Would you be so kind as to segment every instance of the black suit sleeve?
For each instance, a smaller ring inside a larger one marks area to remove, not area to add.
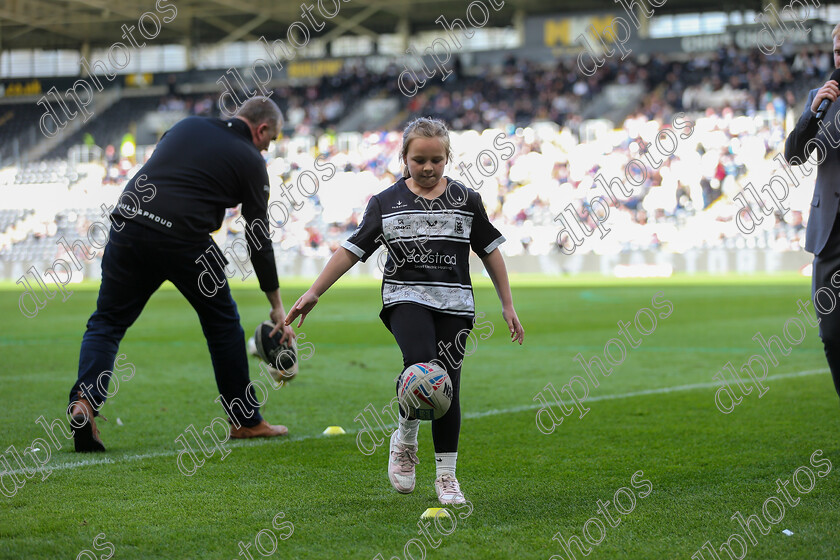
[[[806,154],[806,150],[810,151],[814,149],[813,142],[810,149],[806,148],[808,141],[814,138],[818,131],[818,125],[819,121],[811,110],[811,106],[816,95],[816,90],[810,92],[802,115],[793,130],[788,137],[785,144],[785,151],[784,156],[786,161],[791,165],[799,165],[807,161],[810,154]]]
[[[261,157],[260,164],[250,176],[244,188],[242,207],[242,215],[246,221],[248,233],[246,237],[250,253],[251,262],[257,276],[261,290],[265,292],[275,291],[279,286],[275,258],[271,241],[267,211],[269,192],[269,184],[267,172]]]

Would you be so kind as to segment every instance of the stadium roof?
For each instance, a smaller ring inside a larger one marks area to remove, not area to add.
[[[122,26],[137,26],[139,19],[147,12],[169,20],[177,8],[177,16],[164,25],[154,40],[155,44],[222,44],[239,40],[255,40],[262,36],[272,40],[283,37],[289,25],[302,19],[301,4],[304,0],[4,0],[0,6],[0,50],[27,49],[76,49],[108,47],[117,41],[124,41]],[[376,36],[402,29],[410,33],[441,28],[435,21],[441,14],[450,21],[454,18],[465,18],[467,0],[321,0],[325,10],[335,10],[340,3],[339,12],[326,25],[318,36],[330,39],[346,34]],[[567,0],[492,0],[496,4],[505,4],[497,11],[490,9],[489,27],[504,27],[510,25],[516,13],[532,15],[581,12],[581,4]],[[654,9],[657,14],[718,11],[763,10],[761,0],[667,0],[663,7]],[[587,11],[614,12],[622,8],[612,0],[590,0],[584,4]],[[154,30],[154,18],[146,16],[144,23],[146,30]],[[305,0],[311,5],[317,5],[317,0]],[[481,1],[490,8],[491,0]],[[317,6],[314,17],[320,21]]]

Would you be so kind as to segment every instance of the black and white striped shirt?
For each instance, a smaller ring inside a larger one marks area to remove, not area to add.
[[[415,195],[401,177],[394,185],[371,197],[359,228],[341,245],[365,262],[380,245],[384,245],[388,254],[383,269],[384,273],[382,291],[383,309],[402,303],[414,303],[440,312],[468,317],[474,316],[474,301],[469,271],[469,258],[470,248],[484,258],[506,240],[490,222],[480,196],[477,192],[446,176],[448,183],[445,193],[432,201]]]

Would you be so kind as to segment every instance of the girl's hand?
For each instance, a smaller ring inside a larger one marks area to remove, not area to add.
[[[515,342],[519,341],[520,346],[523,342],[524,338],[524,329],[518,318],[514,309],[511,305],[510,307],[503,308],[503,316],[508,326],[509,331],[511,335],[511,341]]]
[[[307,291],[295,302],[285,319],[285,325],[289,326],[296,317],[300,316],[300,320],[297,326],[299,328],[303,323],[306,316],[314,307],[320,298],[311,291]]]

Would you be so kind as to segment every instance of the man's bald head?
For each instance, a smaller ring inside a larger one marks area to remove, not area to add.
[[[245,121],[251,130],[253,143],[260,150],[267,149],[271,141],[278,136],[282,123],[282,113],[276,104],[267,97],[260,96],[247,99],[234,116]]]
[[[258,96],[246,100],[236,113],[235,116],[248,120],[251,124],[258,125],[264,123],[275,125],[279,128],[282,124],[282,115],[280,109],[269,97]]]

